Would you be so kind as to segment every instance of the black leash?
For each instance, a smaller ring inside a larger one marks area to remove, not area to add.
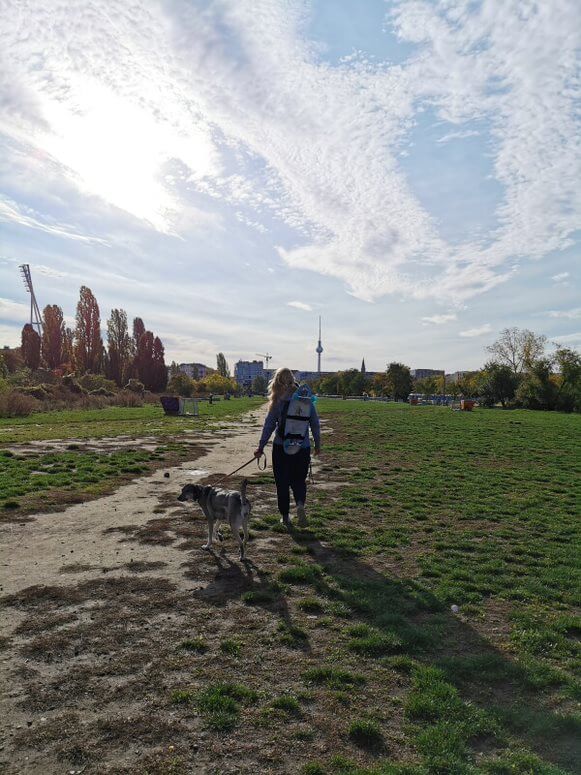
[[[214,483],[215,485],[220,484],[233,476],[241,470],[251,464],[255,459],[260,472],[266,470],[267,466],[267,459],[264,452],[258,457],[253,456],[250,460],[240,466],[232,472],[228,474],[221,479]],[[262,466],[261,463],[261,459],[264,459]]]

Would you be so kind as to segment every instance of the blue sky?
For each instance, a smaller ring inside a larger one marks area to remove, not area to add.
[[[581,203],[579,132],[581,9],[576,0],[481,0],[379,2],[375,0],[74,0],[6,0],[0,56],[0,344],[16,345],[29,308],[17,265],[30,263],[40,305],[56,302],[72,318],[81,283],[96,294],[104,321],[114,306],[140,317],[165,343],[167,360],[214,362],[219,350],[232,362],[269,350],[275,366],[314,369],[318,315],[323,317],[324,369],[360,366],[379,371],[391,360],[449,371],[479,367],[487,357],[484,348],[507,326],[528,327],[568,346],[581,347],[581,297],[579,290]]]

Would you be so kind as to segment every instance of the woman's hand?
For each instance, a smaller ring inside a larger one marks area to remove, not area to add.
[[[263,453],[263,452],[264,451],[259,448],[257,448],[253,453],[255,458],[260,458]]]

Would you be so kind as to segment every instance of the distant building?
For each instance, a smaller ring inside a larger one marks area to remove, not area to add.
[[[465,378],[475,374],[477,372],[468,370],[466,371],[457,371],[446,375],[446,381],[448,382],[457,383],[461,380]]]
[[[179,371],[184,374],[193,379],[204,379],[212,370],[204,364],[198,363],[180,363],[178,366]]]
[[[262,360],[245,361],[239,360],[234,367],[234,377],[239,386],[250,388],[254,379],[259,376],[268,381],[272,370],[265,370],[264,365]]]
[[[441,377],[445,375],[445,370],[425,369],[411,369],[411,375],[414,380],[420,380],[425,379],[431,377]]]

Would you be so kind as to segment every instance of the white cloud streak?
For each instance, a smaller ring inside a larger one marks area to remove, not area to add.
[[[297,309],[309,312],[311,312],[313,307],[308,304],[298,301],[289,301],[288,303],[287,301],[287,306],[293,307]]]
[[[547,311],[547,315],[552,318],[571,319],[581,319],[581,308],[576,308],[568,310],[551,310]]]
[[[421,318],[422,322],[426,324],[442,325],[446,323],[457,319],[457,315],[454,313],[449,313],[445,314],[438,314],[431,316],[425,316]]]
[[[492,330],[492,326],[488,323],[481,326],[465,330],[459,333],[460,337],[469,338],[478,337],[490,333]]]

